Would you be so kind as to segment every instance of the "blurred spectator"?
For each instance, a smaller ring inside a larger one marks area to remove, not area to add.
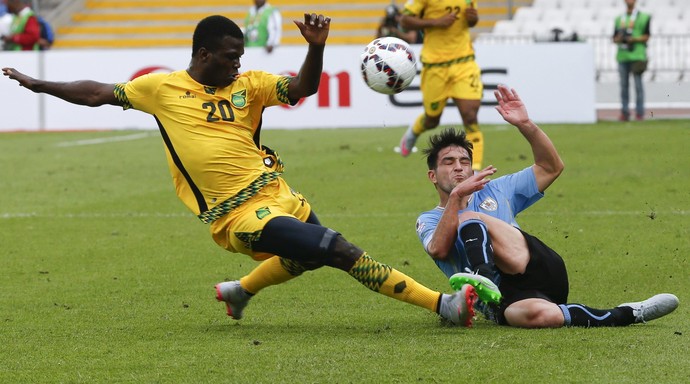
[[[47,20],[40,16],[38,16],[38,19],[40,27],[40,37],[38,43],[41,50],[48,50],[52,45],[54,41],[54,33],[52,28],[50,24]]]
[[[266,0],[254,0],[254,5],[249,10],[245,20],[245,47],[264,47],[269,54],[280,44],[282,30],[282,18],[278,9],[268,4]]]
[[[40,26],[37,18],[29,4],[31,0],[3,0],[4,5],[6,5],[7,9],[13,16],[8,33],[2,35],[5,50],[38,50],[39,46],[38,42],[40,38]]]
[[[617,57],[620,80],[620,93],[622,106],[620,120],[625,121],[630,120],[629,99],[629,79],[631,74],[634,80],[636,97],[636,117],[638,121],[644,119],[644,90],[641,76],[647,67],[647,43],[650,36],[650,15],[639,11],[636,7],[636,0],[625,0],[626,6],[626,12],[615,18],[615,30],[612,42],[618,44]]]
[[[376,37],[395,37],[403,40],[410,44],[422,44],[422,35],[421,31],[413,30],[407,31],[401,28],[400,24],[400,20],[402,16],[399,9],[395,4],[392,3],[385,8],[385,15],[377,29]]]
[[[10,26],[12,22],[12,14],[8,13],[4,0],[0,4],[0,36],[4,36],[10,34]],[[4,46],[4,39],[0,39],[0,50],[2,50]]]

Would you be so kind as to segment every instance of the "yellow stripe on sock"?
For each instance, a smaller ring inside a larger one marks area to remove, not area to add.
[[[389,266],[376,261],[365,253],[357,261],[348,273],[362,284],[371,290],[395,299],[419,306],[435,312],[440,297],[440,293],[432,290],[418,283],[412,278]]]

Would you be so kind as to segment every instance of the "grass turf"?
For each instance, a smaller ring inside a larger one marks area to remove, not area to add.
[[[0,382],[110,382],[250,382],[254,383],[461,382],[685,382],[690,374],[688,288],[690,239],[690,163],[686,152],[690,122],[679,120],[583,125],[543,125],[566,162],[566,170],[541,201],[517,218],[522,226],[561,253],[570,269],[571,301],[602,308],[664,292],[674,292],[682,302],[678,310],[664,319],[625,328],[526,330],[497,326],[479,318],[472,329],[443,327],[435,315],[370,292],[340,271],[322,269],[256,295],[240,323],[225,316],[223,305],[214,301],[214,283],[240,277],[256,265],[246,256],[227,253],[213,243],[207,229],[176,200],[159,137],[153,132],[12,133],[0,135],[0,259],[3,263],[0,284]],[[324,224],[337,230],[376,258],[397,268],[432,288],[449,292],[447,281],[423,252],[414,232],[415,215],[436,205],[436,194],[426,178],[426,169],[420,153],[404,159],[391,152],[404,128],[263,132],[263,143],[277,150],[286,162],[285,180],[307,197]],[[532,164],[530,148],[515,129],[507,126],[484,126],[487,160],[505,174]]]

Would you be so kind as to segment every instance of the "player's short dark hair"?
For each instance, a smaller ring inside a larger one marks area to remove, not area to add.
[[[429,144],[428,148],[424,149],[423,153],[426,157],[427,165],[429,170],[436,169],[437,165],[439,152],[443,149],[453,145],[461,147],[467,150],[470,159],[472,162],[473,154],[473,145],[466,137],[464,130],[459,131],[453,128],[447,128],[438,134],[432,135],[429,139]]]
[[[197,25],[194,32],[193,37],[192,56],[196,55],[199,49],[203,47],[210,51],[216,51],[220,46],[221,42],[224,37],[229,36],[244,40],[244,35],[241,29],[236,23],[224,16],[218,15],[213,15],[202,19]]]

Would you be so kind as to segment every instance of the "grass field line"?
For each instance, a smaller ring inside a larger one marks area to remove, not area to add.
[[[155,132],[144,132],[142,133],[138,133],[119,136],[115,136],[102,138],[86,139],[70,141],[65,141],[56,143],[56,147],[68,147],[79,146],[92,145],[105,144],[115,142],[129,141],[147,138],[158,133]]]
[[[175,213],[153,212],[122,212],[100,213],[89,212],[87,213],[63,213],[59,214],[49,213],[25,212],[5,212],[0,214],[0,219],[43,218],[49,219],[64,218],[93,219],[116,218],[170,218],[191,217],[192,213],[179,212]],[[651,213],[640,211],[626,211],[604,210],[602,211],[588,211],[566,212],[555,211],[535,212],[530,213],[530,215],[539,216],[611,216],[636,216],[641,215],[649,217]],[[371,212],[367,213],[319,213],[318,217],[337,218],[376,218],[399,217],[416,217],[419,213],[405,212]],[[669,210],[665,211],[653,211],[655,217],[660,215],[681,216],[685,216],[690,215],[690,210]]]

